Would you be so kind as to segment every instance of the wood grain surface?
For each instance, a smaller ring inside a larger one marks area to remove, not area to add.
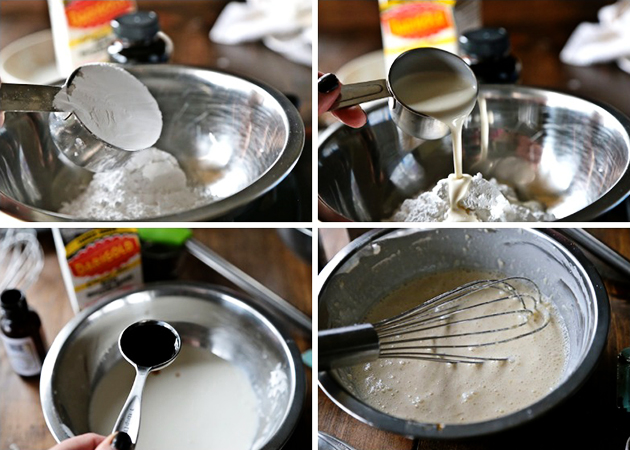
[[[575,395],[543,417],[525,426],[493,436],[464,441],[441,441],[413,440],[378,430],[362,423],[340,410],[319,389],[318,396],[318,422],[320,430],[338,437],[360,450],[412,450],[517,449],[534,449],[586,448],[596,444],[603,449],[622,449],[630,434],[630,414],[618,410],[615,405],[616,357],[623,348],[630,346],[630,279],[617,273],[595,261],[600,272],[604,277],[606,288],[609,294],[612,317],[606,348],[592,376]],[[630,229],[588,229],[591,233],[630,260]],[[337,246],[344,239],[337,234],[333,234]],[[327,230],[319,230],[324,241],[328,235]],[[332,249],[333,243],[327,246]],[[357,237],[355,232],[352,237]]]
[[[195,237],[216,252],[307,314],[311,315],[312,276],[311,267],[296,256],[280,239],[274,229],[212,229],[214,230],[194,230]],[[38,380],[25,381],[11,370],[3,347],[0,351],[0,450],[44,450],[54,445],[55,441],[47,429],[40,406]],[[40,314],[48,346],[60,330],[73,316],[61,275],[51,233],[46,231],[40,233],[40,241],[45,252],[45,263],[43,271],[36,284],[26,293],[29,304]],[[239,289],[186,253],[178,271],[179,279],[212,283]],[[305,367],[307,375],[307,393],[301,418],[296,430],[288,444],[288,448],[310,448],[312,416],[311,371]],[[311,348],[311,341],[294,333],[301,352]]]

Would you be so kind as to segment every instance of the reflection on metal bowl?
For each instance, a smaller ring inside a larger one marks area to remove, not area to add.
[[[189,283],[154,284],[102,302],[80,314],[65,326],[53,342],[45,361],[40,381],[40,395],[46,424],[57,441],[89,431],[88,414],[91,397],[99,381],[122,357],[118,349],[118,336],[125,327],[141,319],[156,318],[167,321],[177,329],[184,343],[203,348],[230,362],[245,372],[259,400],[261,422],[255,441],[261,444],[256,448],[268,450],[281,448],[290,436],[299,418],[305,395],[305,377],[297,347],[288,336],[246,301],[227,290],[209,285]],[[286,389],[279,389],[276,379],[286,380]]]
[[[610,315],[608,298],[601,279],[593,266],[573,244],[557,232],[522,229],[460,229],[430,230],[411,229],[399,230],[377,230],[360,237],[336,255],[320,274],[319,307],[319,323],[321,329],[346,326],[361,322],[369,309],[394,290],[412,280],[458,268],[480,271],[500,272],[506,276],[522,276],[533,280],[539,287],[543,295],[553,301],[567,328],[569,350],[565,370],[559,385],[535,403],[526,408],[498,418],[476,423],[439,425],[435,423],[422,423],[395,417],[371,407],[352,394],[353,390],[343,369],[319,373],[319,385],[338,406],[359,420],[381,429],[407,436],[444,439],[480,436],[512,428],[535,419],[556,406],[576,391],[591,373],[606,344]]]
[[[572,96],[546,90],[521,86],[486,85],[481,87],[479,97],[487,102],[489,129],[489,143],[487,155],[481,151],[482,132],[479,105],[475,108],[464,128],[464,171],[473,174],[480,172],[487,179],[494,178],[515,188],[521,200],[538,200],[558,219],[570,221],[592,220],[620,203],[630,193],[630,120],[614,109]],[[433,141],[423,141],[405,134],[394,125],[385,102],[368,107],[369,125],[356,130],[337,123],[321,135],[319,147],[319,198],[335,212],[354,221],[378,221],[389,218],[405,199],[433,188],[437,182],[453,171],[451,137]]]
[[[192,185],[203,188],[220,199],[193,210],[167,216],[145,219],[179,222],[230,218],[274,187],[287,176],[297,162],[303,148],[305,136],[304,126],[298,112],[285,96],[274,89],[255,81],[216,71],[169,65],[157,66],[134,66],[127,69],[145,83],[160,105],[164,120],[163,134],[155,146],[176,157]],[[58,150],[50,134],[48,114],[7,114],[5,127],[0,130],[0,199],[4,211],[20,219],[32,221],[65,221],[91,219],[56,213],[62,204],[76,198],[92,179],[92,173],[74,165]]]

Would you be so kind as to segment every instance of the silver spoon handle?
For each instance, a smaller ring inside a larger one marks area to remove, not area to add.
[[[140,425],[141,409],[142,393],[147,378],[149,374],[149,370],[139,370],[136,375],[134,382],[129,395],[124,405],[113,429],[112,433],[123,432],[129,435],[134,446],[137,444]]]
[[[391,95],[388,89],[386,79],[377,80],[344,85],[341,86],[340,96],[330,109],[332,111],[342,108],[353,106],[370,101],[379,99],[391,96]]]
[[[0,111],[29,112],[43,111],[44,112],[60,112],[54,105],[54,98],[61,89],[61,87],[40,85],[12,84],[3,83],[0,87]]]

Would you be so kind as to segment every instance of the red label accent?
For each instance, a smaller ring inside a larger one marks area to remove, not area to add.
[[[391,34],[405,38],[424,38],[430,36],[453,26],[452,16],[449,12],[448,6],[431,2],[423,2],[406,5],[396,6],[382,15],[382,22],[389,27]]]
[[[140,246],[138,238],[135,236],[123,235],[106,238],[88,246],[80,251],[68,261],[71,270],[74,276],[81,277],[100,275],[109,272],[122,265],[136,255],[140,253]]]
[[[119,16],[134,10],[135,6],[133,1],[125,0],[76,0],[69,2],[66,6],[66,14],[70,28],[88,28],[109,23],[113,19]]]

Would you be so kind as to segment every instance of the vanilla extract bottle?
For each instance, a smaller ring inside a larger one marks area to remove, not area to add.
[[[28,306],[23,292],[17,289],[7,289],[0,294],[0,338],[3,342],[8,360],[14,371],[24,378],[36,377],[40,375],[46,351],[42,334],[41,321],[38,314]]]

